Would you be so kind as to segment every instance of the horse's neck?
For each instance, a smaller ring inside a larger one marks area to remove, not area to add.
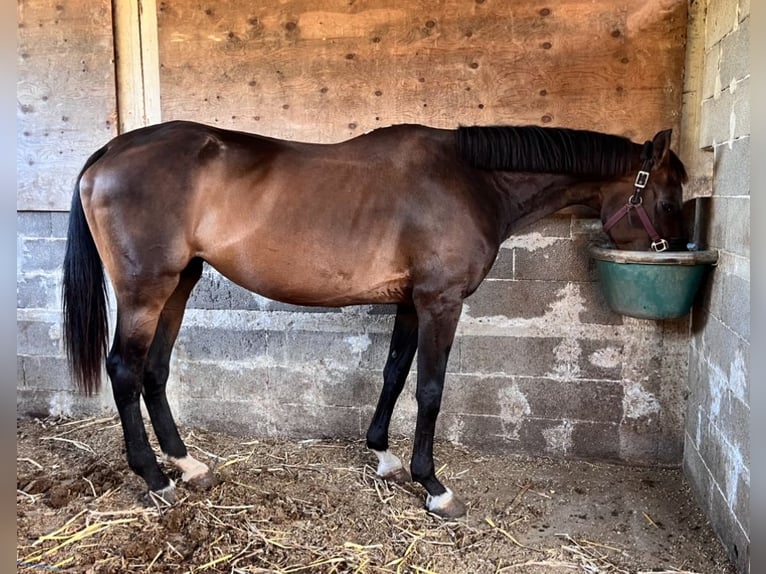
[[[570,175],[563,174],[495,172],[494,185],[495,191],[499,198],[500,209],[504,212],[502,218],[502,240],[507,239],[512,233],[530,224],[559,210],[572,205],[584,205],[598,211],[600,210],[600,182],[588,182]]]

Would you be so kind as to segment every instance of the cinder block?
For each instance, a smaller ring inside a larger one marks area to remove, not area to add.
[[[733,492],[734,485],[729,483],[730,479],[738,472],[733,466],[735,462],[734,451],[721,434],[715,423],[702,426],[702,437],[699,450],[701,456],[709,470],[714,481],[727,497]]]
[[[461,352],[460,371],[464,373],[477,374],[492,374],[501,373],[514,376],[528,376],[543,377],[550,372],[555,361],[554,349],[563,339],[557,338],[495,337],[463,336],[460,341],[462,347]]]
[[[292,330],[285,333],[284,364],[291,365],[306,365],[319,368],[352,369],[357,369],[364,365],[369,365],[371,357],[387,353],[387,345],[382,337],[376,337],[374,341],[367,333],[341,333]],[[373,348],[373,341],[386,349],[376,352]]]
[[[188,308],[203,309],[261,310],[312,313],[340,312],[340,308],[333,308],[310,306],[296,306],[272,300],[250,291],[230,281],[212,268],[207,268],[194,289],[187,305]]]
[[[500,416],[502,409],[499,397],[503,389],[512,389],[516,383],[516,377],[498,375],[488,377],[453,373],[449,375],[446,381],[441,408],[441,414],[449,413],[463,415],[483,415]]]
[[[744,137],[725,144],[719,145],[715,149],[714,193],[723,196],[749,196],[751,183],[750,174],[750,137]]]
[[[397,306],[393,304],[375,304],[369,306],[368,314],[372,316],[375,315],[390,315],[395,316],[397,310]]]
[[[721,321],[746,341],[750,341],[750,282],[743,279],[737,275],[724,273],[719,269],[722,286],[721,304],[718,311]]]
[[[743,528],[742,522],[737,519],[732,511],[722,500],[720,493],[717,489],[713,489],[711,494],[712,502],[706,514],[714,530],[725,547],[730,560],[735,566],[737,572],[746,573],[750,572],[750,539],[747,532]]]
[[[575,217],[572,221],[572,237],[576,239],[586,236],[591,241],[604,241],[608,238],[603,230],[603,226],[598,216],[598,213],[594,213],[594,217]]]
[[[30,238],[21,240],[21,251],[18,256],[19,271],[23,273],[32,271],[51,272],[57,272],[61,270],[64,257],[65,241],[58,239],[42,239]]]
[[[115,413],[113,406],[102,397],[88,397],[75,391],[28,389],[17,389],[17,415],[43,418],[49,416],[66,416],[77,417],[102,416]]]
[[[571,281],[592,281],[596,280],[595,268],[590,266],[587,251],[587,241],[582,237],[579,241],[565,240],[559,240],[547,247],[531,250],[520,248],[515,249],[515,263],[514,278],[518,280]]]
[[[647,465],[677,465],[681,463],[683,450],[683,441],[681,436],[665,433],[659,425],[649,424],[642,420],[626,420],[619,427],[619,459],[632,464]]]
[[[190,360],[256,362],[271,362],[284,360],[284,333],[277,331],[227,329],[223,327],[208,327],[186,326],[181,329],[175,348],[175,352],[179,358]]]
[[[619,425],[615,423],[590,421],[578,421],[573,424],[571,453],[566,457],[594,461],[616,461],[633,462],[623,459],[620,444]]]
[[[686,440],[684,449],[683,460],[683,469],[694,496],[698,504],[707,515],[712,505],[713,485],[713,480],[699,452],[694,446],[692,441]]]
[[[581,350],[581,357],[579,363],[581,378],[615,381],[619,381],[622,376],[624,358],[624,341],[620,339],[613,339],[605,337],[601,339],[582,339],[578,340]]]
[[[61,327],[59,323],[43,321],[35,321],[19,320],[17,323],[17,355],[36,355],[59,356],[61,353]]]
[[[705,51],[701,98],[703,100],[711,99],[726,86],[721,85],[722,81],[720,77],[720,70],[721,48],[720,44],[716,44],[709,49]]]
[[[732,495],[734,487],[716,477],[715,469],[712,479],[716,485],[711,488],[707,500],[706,515],[726,547],[733,562],[741,568],[744,560],[749,554],[749,541],[745,529],[749,532],[749,484],[741,475],[734,478],[737,482],[736,488],[737,500],[731,501],[726,498]],[[705,464],[710,467],[710,460],[705,458]],[[743,569],[738,571],[747,572]],[[726,472],[731,472],[728,468]]]
[[[612,325],[621,325],[625,322],[623,316],[611,310],[604,296],[602,288],[599,282],[591,283],[578,283],[579,294],[583,301],[584,310],[579,315],[580,321],[585,324]]]
[[[723,88],[729,86],[732,80],[740,80],[745,77],[750,73],[750,40],[749,27],[750,22],[749,18],[740,23],[738,27],[722,39],[720,44],[721,51],[720,74]]]
[[[592,423],[619,423],[622,418],[622,406],[623,390],[621,385],[615,383],[598,381],[564,381],[541,378],[537,379],[526,378],[519,381],[518,385],[527,398],[531,409],[530,416],[554,420],[567,420]]]
[[[45,275],[23,275],[17,279],[17,308],[28,309],[37,308],[42,309],[61,310],[60,289],[60,278],[58,274],[55,275],[47,274]]]
[[[298,404],[361,409],[365,407],[375,408],[383,379],[371,371],[331,369],[319,367],[308,370],[288,367],[274,367],[269,369],[268,385],[271,396],[280,404]]]
[[[51,224],[51,237],[65,239],[67,235],[69,219],[69,212],[50,212]]]
[[[17,234],[26,238],[48,238],[52,237],[51,212],[39,211],[19,211],[17,214]]]
[[[733,451],[737,452],[744,466],[748,468],[751,466],[750,445],[750,419],[751,415],[750,408],[742,401],[727,392],[721,398],[721,413],[716,422],[717,427],[721,437]]]
[[[703,100],[700,118],[700,147],[705,148],[716,146],[750,135],[750,80],[747,78],[740,81],[721,92],[720,97]]]
[[[488,278],[497,279],[505,279],[510,280],[514,278],[514,249],[512,249],[501,247],[496,258],[494,263],[487,276]]]
[[[553,214],[537,221],[520,230],[515,236],[523,239],[524,236],[528,236],[532,234],[538,234],[544,237],[559,238],[571,238],[571,229],[573,216],[568,214]]]
[[[178,401],[179,408],[176,413],[176,421],[184,425],[201,427],[211,431],[227,433],[237,436],[248,437],[270,437],[281,436],[276,431],[274,416],[269,409],[263,409],[263,401],[256,399],[249,401],[238,401],[196,398],[192,399],[183,398]]]
[[[709,224],[710,230],[710,247],[720,249],[750,259],[750,225],[746,224],[750,219],[750,204],[749,197],[714,197]]]
[[[67,360],[63,357],[37,356],[22,356],[17,358],[19,365],[18,382],[23,388],[39,390],[61,390],[74,391],[74,385],[70,378]]]
[[[722,302],[723,281],[725,273],[722,272],[721,266],[713,268],[707,269],[703,276],[699,290],[696,294],[692,311],[692,325],[697,326],[704,321],[707,313],[711,312],[712,309],[720,309]],[[703,243],[707,245],[709,240],[704,238]]]
[[[498,280],[483,282],[475,293],[466,300],[471,317],[477,318],[482,317],[504,316],[510,318],[525,318],[542,317],[550,307],[562,297],[558,294],[567,286],[564,282],[513,281]]]
[[[264,301],[248,291],[231,282],[216,272],[212,271],[205,271],[193,291],[187,304],[187,308],[200,309],[225,309],[248,310],[257,310],[264,307]]]
[[[279,404],[279,419],[276,424],[278,434],[298,439],[311,438],[346,438],[357,439],[361,438],[366,430],[361,419],[361,409],[335,406],[328,406],[297,404]]]
[[[702,108],[700,120],[700,147],[704,148],[713,147],[718,144],[726,142],[732,139],[731,118],[732,102],[731,93],[727,90],[720,93],[720,97],[706,99],[702,101]]]
[[[257,400],[258,397],[269,397],[270,389],[268,367],[264,366],[250,365],[246,363],[226,361],[206,362],[179,360],[171,364],[171,369],[177,368],[178,386],[172,383],[173,375],[168,386],[168,395],[172,394],[180,400],[186,398],[194,398],[239,401]]]
[[[700,147],[711,147],[750,135],[750,81],[748,77],[720,92],[720,97],[703,100],[700,127]]]
[[[502,453],[507,455],[529,454],[525,449],[526,445],[518,438],[509,437],[505,432],[498,416],[474,415],[462,413],[444,412],[438,417],[436,431],[437,440],[434,450],[435,458],[438,458],[440,453],[439,440],[443,439],[460,444],[474,446],[478,451],[490,453]]]
[[[369,337],[370,343],[369,347],[362,355],[360,365],[362,367],[379,373],[382,381],[382,373],[388,358],[391,336],[391,332],[370,332],[365,335]],[[413,365],[411,371],[411,376],[414,376],[415,368],[415,362],[413,359]],[[393,331],[393,324],[390,330]]]
[[[732,83],[729,90],[732,94],[732,109],[735,116],[733,138],[735,139],[745,137],[751,135],[750,117],[751,119],[750,106],[750,78],[748,77],[737,82],[737,86],[735,91]]]
[[[711,374],[704,355],[697,345],[691,348],[689,361],[687,411],[694,411],[694,418],[687,418],[686,430],[695,440],[697,445],[698,429],[697,423],[707,424],[712,402],[711,385],[710,378]]]

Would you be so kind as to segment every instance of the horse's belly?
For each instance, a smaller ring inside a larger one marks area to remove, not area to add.
[[[223,275],[235,283],[251,291],[273,300],[291,304],[313,306],[341,306],[380,303],[399,303],[408,301],[411,294],[410,275],[408,271],[395,269],[388,265],[371,265],[362,256],[356,265],[334,265],[332,260],[317,259],[310,253],[304,253],[304,257],[271,257],[255,254],[244,261],[241,257],[218,260],[214,257],[205,259]]]

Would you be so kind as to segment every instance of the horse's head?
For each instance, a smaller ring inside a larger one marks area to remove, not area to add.
[[[605,229],[619,249],[638,250],[682,250],[686,248],[687,236],[684,227],[682,211],[682,184],[688,179],[683,164],[670,147],[671,129],[656,134],[651,142],[647,142],[644,146],[641,158],[641,164],[632,174],[612,181],[602,189],[601,220]]]

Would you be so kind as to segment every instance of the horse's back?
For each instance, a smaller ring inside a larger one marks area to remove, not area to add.
[[[450,133],[419,126],[394,126],[336,144],[315,144],[285,141],[186,122],[172,122],[127,133],[111,141],[107,153],[83,178],[83,201],[90,220],[103,219],[96,227],[97,243],[114,242],[103,230],[119,234],[118,243],[134,252],[133,258],[163,251],[156,261],[177,273],[193,257],[201,257],[238,284],[274,299],[311,305],[341,305],[366,302],[398,302],[407,300],[418,266],[431,269],[441,258],[459,252],[455,233],[438,232],[446,223],[468,233],[475,232],[476,224],[466,203],[468,191],[456,165]],[[449,262],[457,267],[472,265],[467,254],[464,261]]]

